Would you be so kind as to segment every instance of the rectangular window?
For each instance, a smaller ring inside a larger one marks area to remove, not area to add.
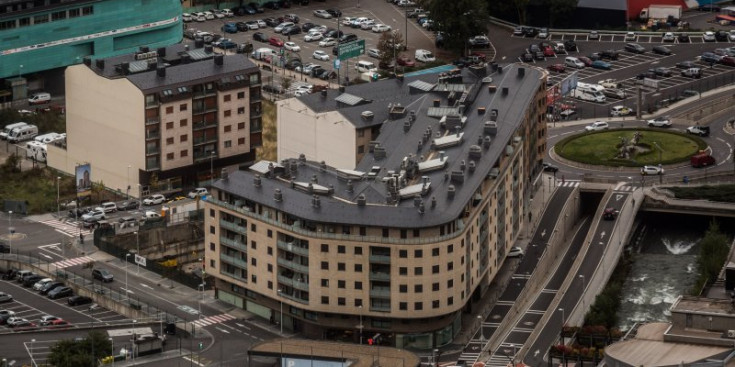
[[[213,209],[210,209],[210,217],[215,217],[216,213],[217,212]]]
[[[38,15],[33,17],[33,24],[41,24],[49,22],[49,18],[48,14],[43,14],[45,15]]]
[[[354,250],[354,254],[357,255],[362,255],[363,251],[362,247],[355,247]]]
[[[421,267],[415,267],[414,272],[415,275],[423,275],[423,268]]]
[[[167,114],[171,114],[175,111],[174,110],[173,106],[167,106],[165,110],[165,113]]]
[[[183,159],[183,157],[187,157],[188,155],[188,150],[182,150],[180,153],[180,155]]]
[[[382,231],[382,237],[389,237],[389,229],[387,228],[383,228]]]
[[[188,120],[186,119],[181,119],[180,122],[180,127],[186,127],[188,124]]]
[[[267,271],[271,273],[273,272],[273,265],[271,264],[267,264]]]
[[[414,251],[414,257],[417,258],[422,258],[423,256],[423,251],[419,249],[418,249]]]
[[[66,16],[66,11],[58,11],[60,12],[56,12],[52,13],[52,21],[56,21],[66,19],[67,15]]]
[[[415,302],[414,305],[414,309],[417,310],[422,310],[423,308],[423,303],[421,302]]]
[[[327,244],[321,244],[321,252],[326,253],[330,252],[329,251],[329,245]]]
[[[82,14],[83,16],[92,15],[93,13],[93,8],[92,6],[82,7]]]
[[[267,254],[272,256],[273,254],[273,247],[270,247],[270,245],[267,249]]]
[[[322,296],[321,299],[321,304],[328,305],[329,303],[329,297],[327,296]]]
[[[344,289],[346,287],[346,283],[345,280],[338,280],[338,288],[340,289]]]
[[[354,271],[359,273],[360,272],[364,271],[363,270],[362,264],[355,264],[354,267]]]
[[[273,283],[272,281],[268,281],[268,289],[273,289]]]
[[[407,267],[399,267],[399,275],[405,275],[403,276],[407,275]]]
[[[329,279],[321,279],[321,286],[324,287],[328,287],[329,285]]]
[[[400,302],[399,305],[399,309],[402,310],[407,310],[407,302]]]
[[[238,115],[245,114],[245,107],[239,107],[237,110]]]
[[[166,157],[167,161],[168,159],[169,161],[174,159],[174,153],[167,153]]]
[[[423,286],[420,284],[416,284],[414,287],[414,292],[417,293],[422,293],[423,291]]]
[[[224,141],[224,148],[231,148],[232,146],[232,141],[230,140],[226,140],[228,141]]]
[[[343,245],[338,245],[338,252],[339,254],[343,254],[346,253],[346,247]]]
[[[171,145],[174,144],[174,138],[172,137],[170,137],[166,139],[166,143],[167,145]]]
[[[362,236],[366,236],[366,227],[362,227],[362,225],[359,229],[359,235]]]
[[[180,111],[187,111],[188,107],[188,106],[185,102],[184,104],[179,104],[181,105],[179,107]]]
[[[231,95],[229,94],[225,94],[223,98],[224,102],[228,102],[231,101]]]
[[[69,18],[79,17],[80,15],[80,9],[76,8],[78,9],[70,9],[69,12]]]
[[[438,300],[433,300],[432,303],[432,308],[437,309],[440,307],[440,301]]]
[[[181,142],[185,142],[188,141],[188,135],[185,134],[180,136],[180,140]]]
[[[257,250],[257,245],[256,241],[252,240],[251,241],[251,248],[255,250],[256,248]]]
[[[346,304],[346,299],[343,297],[338,297],[338,305],[341,306],[345,306]]]
[[[345,271],[346,267],[345,263],[341,262],[339,262],[338,265],[338,271]]]
[[[238,145],[244,145],[245,143],[245,138],[238,138]]]
[[[216,263],[214,259],[210,259],[210,268],[216,268]]]
[[[215,234],[216,232],[215,228],[214,226],[210,226],[210,234]]]
[[[448,301],[447,304],[449,305],[453,305],[453,297],[448,297]]]
[[[231,117],[231,110],[225,110],[224,113],[224,117]]]
[[[257,229],[256,225],[251,223],[251,232],[256,232],[256,227]]]
[[[173,122],[166,122],[166,127],[167,131],[169,129],[173,129],[174,127],[174,126]]]
[[[438,274],[439,272],[439,265],[433,265],[432,268],[432,274]]]
[[[407,286],[406,284],[402,284],[400,285],[399,286],[399,292],[402,293],[407,293]]]
[[[245,129],[245,123],[243,122],[241,122],[237,124],[237,126],[238,130],[242,130]]]
[[[439,248],[433,248],[432,251],[432,256],[439,256],[440,251]]]
[[[448,271],[452,271],[453,269],[453,262],[449,262],[447,265],[447,269]]]
[[[453,244],[450,244],[447,249],[448,254],[449,253],[453,253]]]
[[[18,21],[18,27],[21,27],[30,26],[31,24],[30,18],[26,17],[24,18],[20,18]],[[71,15],[70,16],[71,18]]]
[[[273,236],[273,231],[269,229],[267,231],[267,236],[270,238],[274,237]]]
[[[251,257],[251,265],[256,266],[257,266],[257,259],[253,257]]]
[[[419,237],[420,235],[420,230],[416,229],[414,229],[413,232],[413,237]]]
[[[358,298],[354,300],[355,307],[362,307],[363,304],[362,299]]]
[[[215,243],[210,243],[210,251],[216,251],[216,247]]]
[[[402,258],[406,258],[408,257],[407,252],[407,250],[399,250],[399,257]]]
[[[244,99],[245,97],[245,92],[241,91],[237,93],[237,98],[240,99]]]
[[[402,239],[406,239],[407,237],[407,230],[405,229],[401,229],[400,232],[400,238]]]
[[[436,282],[432,284],[432,290],[435,291],[439,291],[440,286],[438,282]]]
[[[232,128],[232,126],[230,125],[225,125],[224,127],[224,131],[225,133],[230,132],[231,132]]]
[[[329,268],[328,262],[324,261],[322,261],[321,264],[321,269],[324,270],[328,270]]]
[[[360,281],[355,281],[354,286],[354,287],[356,290],[360,290],[364,289],[362,287],[362,282]]]

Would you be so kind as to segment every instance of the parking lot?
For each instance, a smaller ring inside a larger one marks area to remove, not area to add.
[[[234,33],[223,33],[222,28],[227,22],[244,22],[254,20],[264,20],[269,17],[278,18],[290,14],[296,14],[299,18],[298,27],[303,26],[306,22],[336,30],[338,26],[337,18],[325,19],[314,16],[313,11],[319,9],[338,8],[342,13],[340,20],[347,18],[367,17],[378,23],[387,24],[404,35],[406,26],[410,27],[409,32],[412,36],[418,31],[425,40],[433,40],[433,33],[419,26],[411,19],[406,23],[403,17],[406,9],[397,7],[391,4],[383,3],[368,7],[346,6],[342,2],[329,1],[325,2],[315,2],[305,6],[294,5],[288,9],[273,10],[267,9],[262,14],[229,17],[201,22],[191,22],[186,24],[187,29],[195,29],[221,35],[239,44],[251,41],[254,50],[265,47],[272,49],[280,54],[280,48],[267,42],[254,41],[253,35],[256,31],[265,34],[267,40],[274,36],[284,42],[294,42],[301,49],[297,52],[290,51],[283,48],[283,55],[276,60],[276,64],[283,64],[295,59],[301,59],[303,63],[312,63],[320,66],[325,69],[337,71],[334,64],[336,57],[332,51],[333,46],[319,46],[319,40],[308,42],[303,39],[308,32],[287,36],[276,33],[273,27],[266,27],[255,30],[250,30]],[[376,48],[381,33],[375,33],[370,29],[354,28],[340,23],[339,30],[345,34],[352,33],[359,39],[365,40],[365,49]],[[339,68],[341,81],[348,77],[352,80],[358,76],[354,66],[358,60],[371,60],[377,65],[377,60],[366,55],[362,55],[342,63]],[[295,80],[308,80],[300,75],[298,71],[288,71],[278,68],[282,76],[293,76]],[[329,60],[318,60],[313,57],[313,52],[319,50],[324,51],[328,56]],[[265,70],[262,77],[267,83],[273,75]],[[415,48],[411,47],[410,51],[405,55],[412,59]],[[418,40],[409,39],[410,46],[416,44]],[[290,89],[294,91],[299,84],[293,84]],[[390,7],[394,11],[388,11],[383,7]],[[337,81],[333,79],[329,81],[333,83]]]

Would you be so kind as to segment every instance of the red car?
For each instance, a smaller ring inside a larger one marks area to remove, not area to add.
[[[554,64],[547,66],[547,69],[551,71],[555,71],[556,72],[561,73],[565,72],[565,66],[562,64]]]
[[[268,41],[269,44],[278,47],[283,47],[284,45],[284,41],[277,37],[270,37]]]
[[[544,56],[548,57],[552,57],[555,56],[555,53],[552,46],[548,45],[544,45],[542,48],[542,49]]]
[[[471,53],[467,56],[474,58],[473,59],[479,60],[483,62],[486,62],[487,56],[486,54],[479,52],[475,51]]]
[[[405,56],[401,56],[397,58],[397,61],[398,65],[402,66],[411,67],[415,66],[415,61],[409,59]]]
[[[729,56],[725,56],[721,58],[719,62],[724,65],[733,66],[735,66],[735,57]]]
[[[593,61],[589,58],[584,56],[578,56],[577,59],[578,59],[583,63],[584,63],[586,67],[590,67],[591,66]]]

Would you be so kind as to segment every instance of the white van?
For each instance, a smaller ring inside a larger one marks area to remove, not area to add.
[[[7,138],[9,134],[13,129],[25,126],[28,124],[24,122],[19,122],[17,123],[9,124],[5,126],[3,130],[0,133],[0,139],[5,140],[7,140]]]
[[[47,143],[49,143],[62,139],[62,135],[57,133],[52,132],[46,134],[35,136],[34,141],[46,144]]]
[[[251,55],[253,59],[260,60],[272,59],[277,56],[277,55],[276,51],[270,48],[264,47],[263,48],[259,48],[253,51]]]
[[[379,71],[375,64],[369,61],[358,61],[355,66],[356,70],[357,70],[361,73],[368,72],[375,72]]]
[[[47,146],[46,144],[35,141],[30,141],[26,143],[26,157],[29,159],[34,159],[39,162],[46,162]]]
[[[33,139],[34,137],[38,135],[38,128],[34,125],[28,125],[13,129],[8,135],[8,142],[13,143],[17,143],[19,142]]]
[[[574,68],[581,69],[585,67],[585,65],[582,61],[575,57],[566,57],[565,60],[564,64],[569,67]]]
[[[600,103],[603,103],[607,100],[603,92],[604,88],[600,85],[579,82],[576,87],[572,92],[572,97],[582,100]]]
[[[417,61],[424,62],[431,62],[435,61],[435,57],[432,52],[429,51],[424,49],[417,49],[415,52],[415,58]]]
[[[44,93],[38,93],[34,94],[28,99],[28,103],[31,104],[39,104],[48,103],[51,99],[51,95],[48,93],[42,92]]]

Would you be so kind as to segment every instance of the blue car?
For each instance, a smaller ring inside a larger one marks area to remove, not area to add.
[[[721,58],[722,57],[711,52],[704,52],[701,56],[701,61],[708,63],[718,63],[720,60]]]
[[[228,22],[230,23],[226,23],[222,28],[222,31],[228,33],[237,33],[238,31],[238,29],[236,23]]]
[[[611,69],[611,64],[601,60],[596,60],[592,62],[591,67],[596,69],[609,70]]]

